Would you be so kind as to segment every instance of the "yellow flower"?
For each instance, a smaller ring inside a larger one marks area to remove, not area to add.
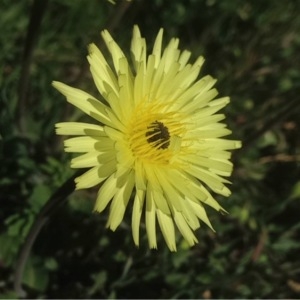
[[[178,50],[179,39],[172,39],[162,52],[162,41],[163,29],[159,31],[151,54],[147,56],[146,42],[140,33],[139,28],[134,26],[131,47],[133,70],[121,49],[105,29],[101,34],[112,57],[112,68],[108,63],[101,52],[94,44],[90,44],[88,59],[95,84],[104,100],[100,101],[87,93],[59,82],[53,82],[53,86],[63,94],[69,102],[96,120],[99,124],[69,122],[56,124],[57,134],[80,136],[67,139],[65,143],[65,152],[83,153],[71,161],[71,168],[91,168],[76,180],[77,189],[89,188],[101,183],[95,206],[96,212],[102,212],[110,203],[110,210],[107,226],[113,231],[120,225],[129,202],[133,200],[132,217],[132,233],[135,244],[139,246],[139,229],[142,215],[144,211],[146,229],[150,248],[157,248],[156,229],[156,218],[170,251],[176,251],[175,225],[191,247],[198,241],[193,232],[200,226],[199,219],[212,228],[203,204],[209,205],[218,211],[224,211],[207,189],[227,197],[231,194],[225,184],[230,182],[222,177],[230,176],[232,169],[229,150],[241,147],[240,141],[227,140],[222,137],[231,133],[221,121],[226,117],[222,114],[215,114],[230,102],[228,97],[214,99],[217,95],[216,89],[212,88],[216,80],[209,76],[197,80],[204,59],[200,56],[192,65],[188,63],[191,52]]]

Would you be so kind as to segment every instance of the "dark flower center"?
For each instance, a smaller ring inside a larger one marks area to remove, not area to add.
[[[168,129],[163,123],[156,120],[157,121],[152,122],[147,128],[149,129],[146,133],[147,141],[150,143],[154,143],[154,146],[158,148],[159,149],[165,149],[169,147],[170,143],[170,135]]]

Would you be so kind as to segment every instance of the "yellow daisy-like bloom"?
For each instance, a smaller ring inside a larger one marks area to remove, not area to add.
[[[101,183],[94,210],[101,213],[110,203],[110,210],[107,226],[114,231],[121,223],[128,203],[133,195],[132,222],[132,233],[135,244],[139,246],[139,229],[142,215],[145,211],[145,223],[150,248],[157,248],[156,229],[156,217],[170,251],[176,251],[175,224],[190,246],[198,242],[193,232],[200,226],[199,219],[212,228],[203,204],[209,205],[218,211],[224,211],[207,189],[228,197],[231,191],[223,184],[230,182],[222,177],[230,176],[232,169],[229,150],[239,148],[240,142],[221,138],[231,133],[221,121],[226,116],[215,113],[229,103],[229,97],[214,99],[218,92],[212,87],[216,81],[208,75],[196,81],[204,60],[201,56],[192,65],[188,63],[191,52],[178,50],[179,39],[172,39],[162,52],[162,41],[163,29],[159,31],[151,54],[147,57],[146,43],[137,26],[134,26],[131,47],[134,68],[130,68],[127,58],[108,32],[104,29],[102,36],[112,57],[113,69],[108,63],[101,52],[94,44],[90,44],[88,59],[94,81],[101,95],[106,100],[101,102],[89,94],[59,82],[53,82],[53,86],[66,96],[67,100],[100,123],[96,125],[87,123],[69,122],[56,124],[57,134],[80,136],[67,139],[65,143],[65,152],[84,153],[71,161],[71,168],[91,168],[76,180],[77,189],[90,188]]]

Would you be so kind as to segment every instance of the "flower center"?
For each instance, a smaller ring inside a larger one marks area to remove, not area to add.
[[[169,164],[174,156],[175,153],[180,147],[181,136],[185,130],[183,125],[180,121],[182,116],[177,113],[172,111],[168,108],[166,103],[148,102],[141,102],[133,112],[128,125],[127,138],[129,143],[129,147],[134,157],[144,163],[159,164]]]
[[[170,135],[168,129],[163,123],[156,120],[157,121],[152,122],[149,127],[146,127],[150,130],[146,132],[147,141],[154,144],[154,147],[156,147],[159,149],[166,149],[169,147],[170,143]]]

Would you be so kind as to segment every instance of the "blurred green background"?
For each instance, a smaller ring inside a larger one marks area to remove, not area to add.
[[[64,204],[57,208],[35,241],[23,276],[23,286],[29,298],[284,298],[300,298],[300,52],[300,1],[247,0],[151,0],[116,1],[116,6],[104,0],[64,0],[22,1],[2,0],[0,6],[0,67],[0,125],[0,161],[0,298],[18,298],[12,287],[18,252],[37,214],[48,199],[73,173],[69,166],[70,156],[63,152],[63,138],[54,135],[55,122],[83,119],[82,115],[66,103],[65,99],[51,87],[51,80],[58,80],[98,95],[91,78],[86,60],[88,43],[94,42],[104,49],[99,32],[105,28],[109,29],[117,41],[128,55],[133,24],[138,24],[150,48],[160,27],[165,27],[164,42],[175,36],[180,38],[180,48],[192,50],[194,59],[201,54],[207,59],[201,75],[209,74],[218,79],[217,87],[221,96],[230,95],[231,103],[225,110],[229,126],[233,131],[232,138],[243,140],[244,147],[233,155],[235,167],[232,177],[232,195],[228,198],[216,197],[230,214],[225,216],[206,208],[217,233],[213,233],[204,225],[196,232],[200,243],[190,250],[178,235],[178,253],[170,253],[159,232],[159,250],[148,250],[145,228],[141,230],[141,244],[139,250],[134,246],[131,235],[130,208],[121,226],[114,234],[105,228],[107,211],[100,215],[92,213],[97,188],[73,193]]]

